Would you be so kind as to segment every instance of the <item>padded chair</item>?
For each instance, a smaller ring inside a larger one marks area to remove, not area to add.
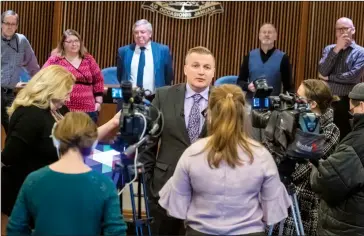
[[[225,76],[221,77],[215,81],[214,86],[219,86],[223,84],[236,84],[237,82],[238,76],[234,75],[228,75],[230,76]]]
[[[118,84],[120,84],[118,80],[117,79],[117,67],[107,67],[109,68],[105,68],[101,71],[103,75],[104,79],[104,84],[120,85]]]

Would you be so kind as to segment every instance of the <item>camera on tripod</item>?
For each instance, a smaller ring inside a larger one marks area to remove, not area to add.
[[[272,155],[282,160],[289,158],[298,161],[306,161],[310,159],[319,159],[323,154],[323,149],[324,135],[319,134],[320,128],[320,116],[311,111],[310,105],[302,99],[293,94],[288,93],[277,96],[269,96],[272,90],[267,84],[266,79],[260,79],[255,82],[256,92],[253,98],[252,109],[252,125],[256,128],[264,129],[263,133],[265,140],[271,143],[275,147]],[[291,169],[284,173],[293,173],[294,165],[291,165]]]
[[[133,219],[133,224],[135,225],[136,235],[143,235],[143,228],[146,226],[149,235],[151,235],[150,223],[154,220],[149,214],[148,200],[147,191],[144,174],[145,170],[143,164],[138,162],[138,149],[140,148],[144,151],[148,150],[152,146],[156,145],[157,139],[161,133],[164,125],[163,114],[150,102],[145,97],[151,95],[150,91],[139,88],[132,88],[132,83],[129,81],[123,81],[121,84],[121,94],[118,95],[118,106],[117,110],[121,110],[119,133],[117,140],[110,146],[115,150],[120,152],[113,164],[113,178],[117,179],[117,186],[119,190],[119,196],[123,193],[125,187],[129,186],[130,190],[130,197],[132,205]],[[141,211],[142,205],[142,196],[144,199],[144,204],[147,218],[143,219]],[[138,195],[134,194],[133,183],[136,179],[138,182]],[[138,213],[134,198],[138,196]],[[122,199],[120,203],[122,209]]]

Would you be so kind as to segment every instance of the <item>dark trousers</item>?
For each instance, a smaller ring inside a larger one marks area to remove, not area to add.
[[[154,199],[149,201],[149,204],[150,216],[153,217],[153,222],[151,226],[152,235],[158,236],[177,235],[185,235],[185,229],[183,220],[178,219],[168,216],[166,212],[162,207],[157,204],[157,200]]]
[[[352,129],[349,122],[350,116],[349,112],[350,106],[349,101],[350,103],[348,96],[342,96],[341,98],[340,96],[340,101],[336,102],[333,103],[334,115],[334,122],[339,129],[340,131],[340,140],[344,138]]]
[[[6,134],[8,133],[9,120],[9,116],[7,112],[7,108],[11,106],[14,100],[15,96],[13,90],[9,90],[2,88],[1,89],[1,123],[4,129]]]
[[[97,124],[98,120],[99,112],[97,111],[93,111],[95,112],[87,112],[87,113],[96,124]]]
[[[186,236],[213,236],[209,234],[205,234],[197,231],[188,226],[186,232]],[[255,233],[244,234],[240,236],[266,236],[266,233],[264,232],[257,232]]]

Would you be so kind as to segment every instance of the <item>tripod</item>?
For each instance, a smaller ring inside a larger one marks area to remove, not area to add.
[[[292,182],[288,182],[290,183],[285,184],[285,186],[289,195],[291,198],[293,205],[289,208],[291,208],[292,214],[294,221],[296,231],[298,236],[303,236],[305,235],[301,218],[300,213],[298,202],[296,193],[295,192],[295,187],[293,183]],[[280,222],[279,227],[279,235],[282,235],[283,231],[284,223],[286,219],[284,219]],[[271,225],[269,229],[269,231],[268,235],[271,236],[273,232],[274,226],[275,225]]]
[[[133,218],[132,222],[134,223],[137,236],[144,235],[143,228],[146,226],[149,236],[151,236],[151,230],[150,225],[153,219],[150,215],[149,212],[148,200],[145,181],[144,174],[145,172],[143,164],[138,162],[136,165],[138,186],[138,194],[135,196],[133,183],[129,184],[130,195],[132,208]],[[135,167],[129,158],[129,160],[121,158],[121,162],[115,164],[112,178],[118,178],[117,186],[121,189],[125,187],[126,184],[133,180],[134,170]],[[142,220],[142,197],[144,197],[144,202],[146,214],[146,218]],[[120,195],[120,204],[121,212],[123,209],[122,192]],[[138,213],[136,209],[135,197],[139,198],[138,199]],[[141,191],[143,187],[143,195]]]

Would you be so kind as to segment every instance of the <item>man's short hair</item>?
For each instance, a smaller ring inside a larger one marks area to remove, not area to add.
[[[213,58],[215,63],[215,58],[213,54],[208,48],[202,46],[198,46],[190,49],[189,50],[186,55],[185,60],[185,64],[187,64],[187,58],[190,54],[194,53],[206,55],[211,55]]]
[[[141,19],[141,20],[136,21],[134,24],[132,29],[134,33],[135,28],[141,25],[146,25],[147,29],[148,29],[148,31],[152,33],[153,30],[152,25],[149,21],[145,19]]]
[[[5,17],[10,15],[12,16],[16,16],[17,22],[18,25],[19,21],[19,17],[17,13],[15,11],[11,10],[6,10],[8,11],[3,12],[1,16],[1,22],[4,23],[4,21]]]
[[[272,26],[277,33],[277,30],[274,24],[269,22],[265,22],[260,26],[259,30],[260,32],[260,30],[263,26],[268,25]]]

